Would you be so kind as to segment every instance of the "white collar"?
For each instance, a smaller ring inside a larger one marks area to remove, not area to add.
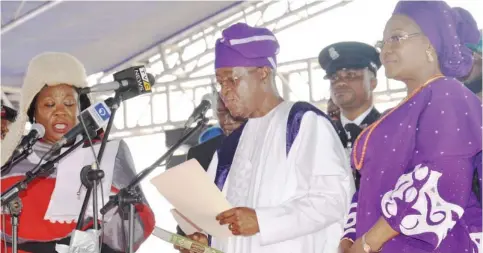
[[[343,115],[341,113],[341,122],[343,126],[344,126],[349,123],[353,123],[359,126],[360,126],[362,122],[368,115],[372,110],[374,107],[373,105],[353,120],[352,121],[348,119]]]

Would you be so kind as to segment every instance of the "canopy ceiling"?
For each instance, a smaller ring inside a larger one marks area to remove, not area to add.
[[[154,47],[160,43],[199,23],[240,3],[231,1],[77,1],[1,1],[2,28],[1,45],[1,85],[19,88],[30,59],[41,52],[50,51],[58,51],[67,52],[77,57],[85,64],[88,75],[109,70]]]

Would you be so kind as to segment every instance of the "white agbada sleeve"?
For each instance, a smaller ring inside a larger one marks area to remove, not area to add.
[[[283,204],[278,206],[256,208],[257,215],[260,231],[260,241],[262,246],[276,243],[306,235],[319,231],[337,222],[341,224],[342,229],[345,214],[347,213],[353,188],[352,176],[348,167],[343,147],[332,125],[327,119],[312,112],[306,112],[302,119],[300,129],[289,154],[288,161],[296,166],[297,182],[296,194]]]

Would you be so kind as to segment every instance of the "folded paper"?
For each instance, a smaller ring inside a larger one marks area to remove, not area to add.
[[[179,216],[185,220],[184,224],[189,221],[191,227],[198,227],[210,235],[221,239],[233,236],[227,225],[220,225],[216,218],[217,215],[224,211],[231,209],[232,207],[221,192],[214,183],[213,179],[209,176],[194,158],[175,167],[171,168],[165,172],[153,178],[151,182],[166,199],[170,202],[180,215]]]

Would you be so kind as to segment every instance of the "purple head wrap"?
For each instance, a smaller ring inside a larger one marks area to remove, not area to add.
[[[460,22],[457,28],[458,35],[460,38],[461,42],[467,46],[469,46],[472,51],[478,50],[477,48],[473,48],[470,46],[476,47],[481,40],[481,30],[478,30],[478,26],[476,21],[469,11],[465,9],[458,7],[454,7],[453,9],[456,13],[460,17],[462,22]]]
[[[277,68],[276,56],[279,50],[279,45],[277,39],[271,31],[265,28],[252,27],[242,23],[238,23],[229,27],[222,32],[222,37],[216,41],[215,50],[215,69],[226,67],[260,67],[267,66],[273,69]]]
[[[471,15],[466,10],[459,8],[452,9],[445,1],[399,1],[393,13],[407,16],[416,22],[430,41],[437,53],[441,70],[444,75],[459,78],[467,76],[471,70],[473,62],[472,51],[465,46],[465,43],[477,43],[479,39],[478,29],[474,20]]]

